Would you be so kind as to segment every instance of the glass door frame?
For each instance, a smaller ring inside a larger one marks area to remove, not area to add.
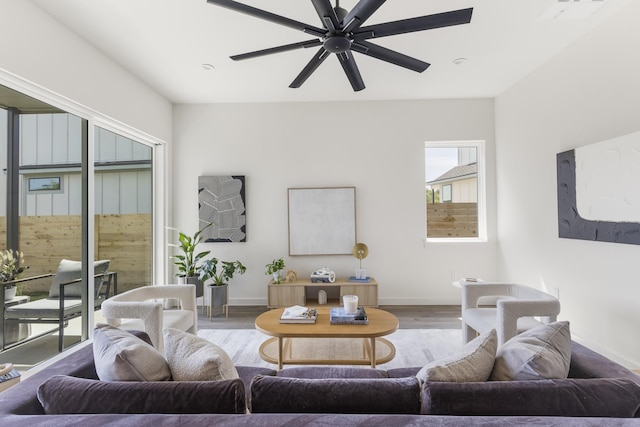
[[[164,283],[167,272],[167,257],[165,225],[167,214],[167,169],[166,143],[159,139],[108,116],[42,87],[4,70],[0,68],[0,84],[21,93],[46,103],[83,119],[82,171],[83,175],[82,196],[82,261],[84,266],[92,265],[95,259],[94,240],[95,225],[94,221],[95,209],[94,168],[96,127],[106,129],[148,146],[152,149],[152,217],[153,225],[152,236],[153,264],[152,283]],[[93,338],[93,327],[89,326],[95,324],[95,312],[88,302],[94,299],[94,286],[88,286],[83,308],[82,341]],[[87,279],[94,274],[83,267],[82,276],[84,283],[92,283]],[[45,366],[63,356],[59,355],[39,366]]]

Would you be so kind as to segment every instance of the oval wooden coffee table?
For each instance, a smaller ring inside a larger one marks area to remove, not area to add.
[[[258,331],[273,337],[264,342],[260,347],[260,355],[263,360],[277,364],[280,370],[284,364],[325,364],[370,365],[373,369],[378,364],[390,361],[395,355],[395,348],[392,343],[382,337],[392,333],[398,329],[398,319],[392,314],[376,308],[366,307],[369,324],[365,325],[331,325],[329,319],[330,307],[317,307],[318,313],[316,324],[282,324],[278,321],[284,309],[274,309],[257,316],[255,326]]]

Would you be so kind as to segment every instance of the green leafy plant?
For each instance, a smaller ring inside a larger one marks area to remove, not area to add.
[[[0,283],[10,282],[19,279],[24,271],[30,267],[25,265],[23,252],[10,249],[0,251]],[[17,286],[17,284],[9,286],[10,287]],[[21,291],[19,285],[17,291]]]
[[[285,268],[285,263],[282,257],[274,260],[272,262],[265,265],[266,270],[264,275],[274,275],[274,283],[279,284],[281,283],[280,271]],[[276,276],[277,273],[277,278]]]
[[[203,283],[209,279],[213,279],[213,286],[221,286],[229,283],[229,282],[234,276],[234,274],[244,274],[246,271],[246,267],[238,260],[232,262],[230,261],[220,261],[216,258],[211,258],[203,261],[199,267],[199,278]]]
[[[169,246],[177,248],[181,250],[181,254],[172,255],[171,258],[175,259],[174,264],[178,267],[177,277],[195,277],[200,276],[200,267],[198,263],[201,259],[208,255],[211,251],[208,250],[196,253],[196,248],[203,238],[202,234],[204,230],[213,225],[213,223],[208,223],[194,234],[193,236],[189,236],[175,228],[169,227],[167,228],[178,232],[178,244],[174,244],[170,243]]]

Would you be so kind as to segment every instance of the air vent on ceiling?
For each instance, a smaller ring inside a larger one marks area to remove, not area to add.
[[[582,19],[588,17],[604,4],[608,0],[557,0],[544,12],[540,16],[539,18],[545,20],[565,20]]]

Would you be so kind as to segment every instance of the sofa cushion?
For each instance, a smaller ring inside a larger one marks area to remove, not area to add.
[[[251,381],[249,408],[252,413],[360,413],[370,414],[391,413],[417,414],[420,410],[420,381],[414,377],[391,379],[387,378],[373,379],[361,378],[339,379],[310,379],[262,376],[258,375]]]
[[[47,415],[57,414],[120,413],[130,414],[139,413],[244,413],[246,409],[244,387],[240,379],[224,381],[207,382],[109,382],[59,375],[49,379],[38,387],[37,396]]]
[[[492,381],[473,383],[429,382],[423,384],[422,413],[429,415],[461,415],[474,416],[507,415],[598,417],[635,417],[640,407],[640,386],[630,379],[556,379],[525,381],[499,382]]]
[[[310,366],[306,367],[295,367],[283,369],[277,372],[277,376],[281,377],[314,379],[333,378],[388,378],[386,371],[378,369],[367,369],[348,367],[316,366]]]
[[[463,346],[462,350],[446,358],[432,362],[424,366],[416,375],[421,381],[481,382],[488,379],[492,371],[496,354],[497,346],[497,334],[495,328],[482,334]]]
[[[164,338],[164,352],[174,381],[208,381],[223,380],[239,378],[238,373],[229,355],[220,347],[196,335],[172,328],[164,328],[163,332]]]
[[[49,298],[58,298],[60,294],[60,284],[69,283],[75,280],[81,279],[82,262],[63,259],[59,264],[51,285],[49,291]],[[82,296],[81,292],[82,288],[82,282],[78,282],[78,283],[66,286],[64,290],[65,298],[78,298]],[[110,261],[108,260],[100,260],[94,262],[94,271],[93,275],[102,274],[106,272],[109,267]],[[101,283],[102,278],[96,279],[96,284]]]
[[[127,331],[105,324],[98,324],[94,331],[93,348],[93,356],[97,374],[99,379],[105,381],[165,381],[171,378],[169,366],[161,353],[151,345]]]
[[[490,379],[500,381],[560,378],[567,378],[569,370],[571,355],[571,340],[569,322],[565,321],[560,321],[537,327],[513,337],[498,349],[493,370]]]

